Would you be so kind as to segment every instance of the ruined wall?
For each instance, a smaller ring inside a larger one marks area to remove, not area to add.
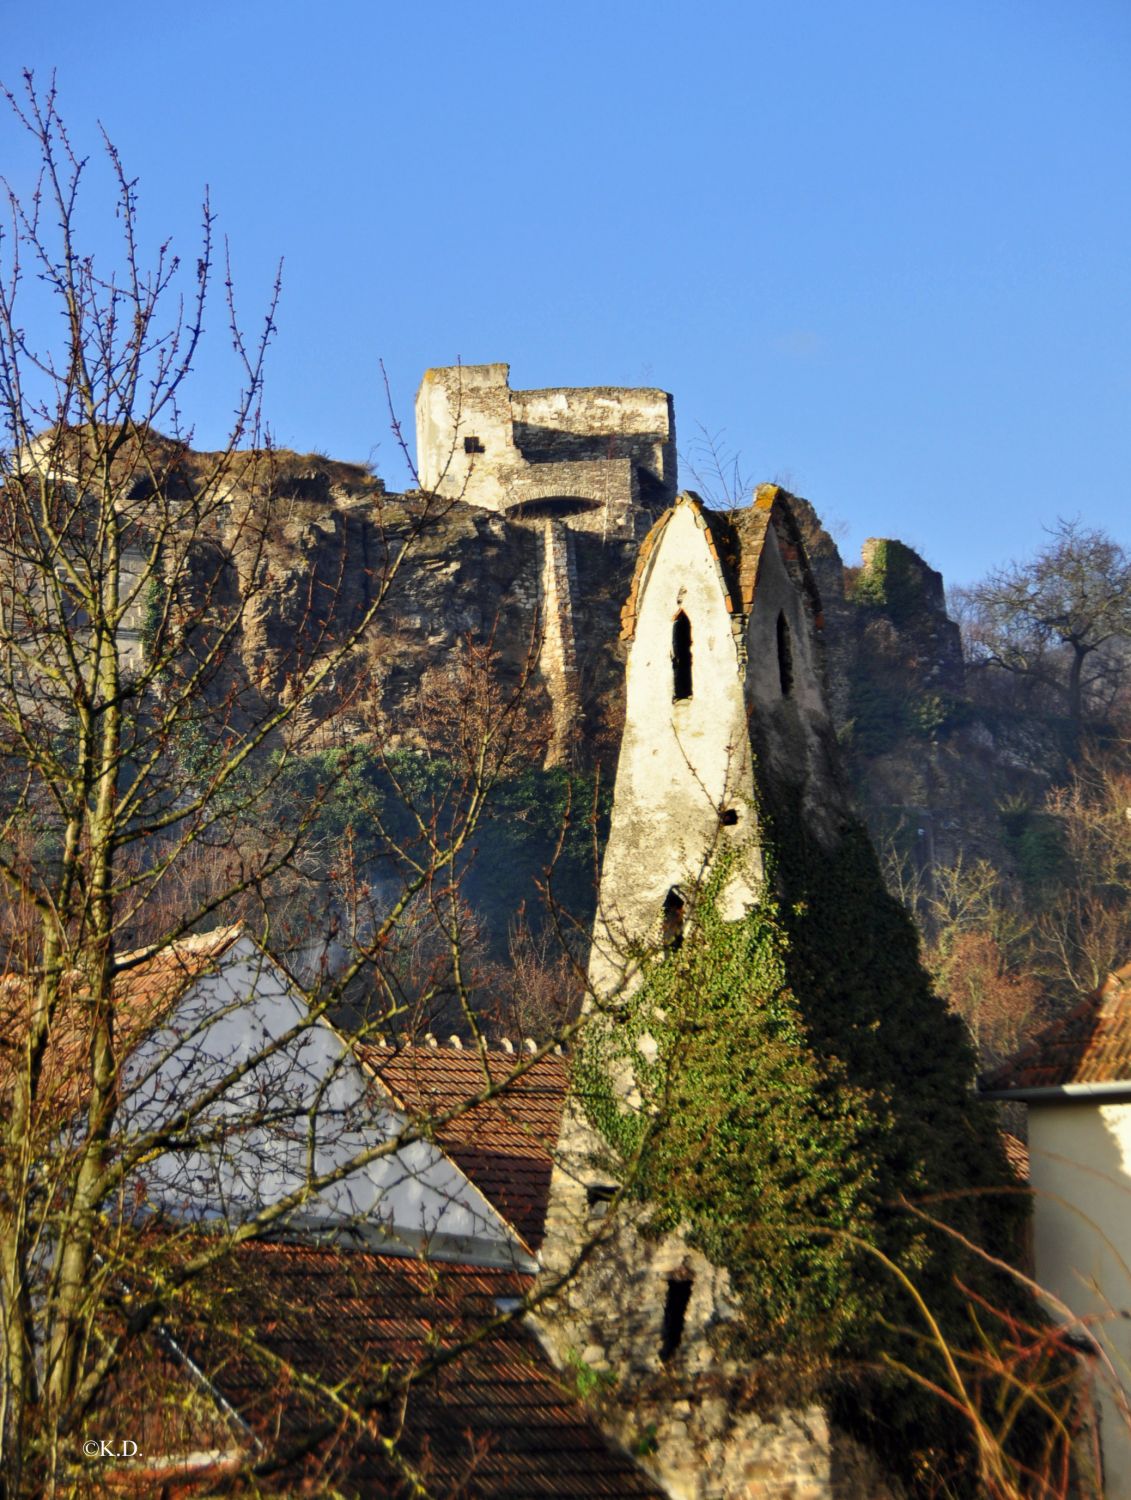
[[[659,1242],[639,1232],[640,1207],[621,1205],[613,1232],[560,1296],[540,1309],[540,1333],[565,1370],[585,1368],[597,1393],[599,1420],[677,1500],[764,1496],[772,1500],[832,1500],[831,1463],[825,1419],[820,1411],[783,1412],[751,1390],[747,1370],[718,1352],[733,1305],[727,1273],[714,1266],[676,1233]],[[602,1230],[603,1201],[590,1195],[602,1176],[587,1164],[593,1143],[587,1125],[571,1106],[563,1131],[560,1163],[554,1174],[543,1261],[547,1279],[567,1269],[575,1246]],[[681,1334],[673,1349],[667,1314],[672,1283],[690,1286]]]
[[[421,486],[447,497],[533,519],[551,513],[575,527],[609,535],[634,536],[640,531],[640,507],[649,513],[673,500],[676,486],[675,428],[672,398],[664,392],[606,387],[510,391],[506,364],[431,369],[425,373],[416,400],[418,467]]]
[[[559,522],[547,517],[540,526],[540,542],[542,558],[540,604],[542,638],[539,667],[546,682],[551,702],[552,735],[545,763],[548,767],[571,763],[576,757],[577,741],[581,731],[581,705],[572,602],[577,593],[577,583],[569,531]]]
[[[603,859],[599,913],[591,961],[591,980],[599,993],[615,993],[633,941],[657,928],[669,890],[680,886],[693,893],[704,875],[707,858],[720,846],[751,842],[752,774],[740,659],[718,561],[710,550],[701,515],[693,504],[679,503],[652,544],[636,586],[634,632],[626,670],[626,717],[618,764],[611,827]],[[682,613],[690,631],[691,693],[677,700],[673,672],[673,628]],[[753,902],[760,874],[755,850],[750,851],[754,866],[732,892],[736,914]],[[734,824],[720,821],[728,809],[734,814]]]
[[[604,1220],[609,1179],[594,1163],[592,1130],[573,1104],[567,1108],[552,1185],[542,1262],[547,1282],[568,1270],[577,1246],[605,1231],[607,1239],[557,1296],[541,1306],[536,1324],[542,1340],[568,1378],[584,1370],[599,1420],[677,1500],[898,1500],[900,1492],[856,1441],[834,1428],[819,1403],[791,1404],[770,1361],[757,1365],[728,1353],[729,1324],[738,1312],[727,1272],[711,1263],[679,1233],[656,1237],[639,1229],[643,1208],[628,1201],[619,1206],[611,1231]],[[670,1301],[673,1283],[689,1287],[678,1337],[673,1339]]]

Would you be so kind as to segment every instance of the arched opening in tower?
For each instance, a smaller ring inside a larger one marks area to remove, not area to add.
[[[673,1357],[682,1342],[686,1323],[686,1316],[693,1287],[691,1277],[679,1276],[668,1279],[661,1334],[660,1360],[665,1363]]]
[[[601,509],[600,502],[580,496],[545,496],[520,502],[508,508],[508,516],[522,520],[560,520]]]
[[[691,623],[684,611],[680,610],[676,615],[673,623],[672,640],[673,698],[677,701],[690,699],[692,695],[692,638]]]
[[[683,940],[686,906],[686,901],[680,887],[672,886],[664,900],[662,923],[662,937],[664,949],[674,952],[679,950]]]
[[[790,696],[793,686],[793,663],[789,627],[783,612],[779,612],[777,619],[777,654],[780,689],[782,697]]]

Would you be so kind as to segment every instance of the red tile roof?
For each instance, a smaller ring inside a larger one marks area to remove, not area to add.
[[[1021,1183],[1027,1184],[1029,1179],[1030,1163],[1028,1147],[1020,1138],[1008,1131],[1003,1131],[1001,1135],[1003,1150],[1007,1164],[1013,1176]]]
[[[521,1236],[530,1250],[536,1252],[542,1244],[552,1168],[568,1083],[568,1067],[563,1057],[549,1054],[497,1096],[436,1129],[437,1142]],[[400,1105],[412,1115],[426,1117],[441,1113],[492,1085],[504,1082],[523,1061],[523,1056],[492,1049],[483,1054],[472,1048],[401,1045],[386,1047],[360,1046],[359,1053]]]
[[[260,1442],[262,1453],[294,1455],[269,1481],[287,1494],[311,1484],[363,1496],[408,1494],[384,1440],[396,1437],[396,1453],[419,1475],[431,1495],[459,1495],[462,1500],[525,1500],[537,1497],[660,1496],[660,1492],[627,1456],[606,1439],[527,1330],[515,1321],[466,1348],[449,1364],[409,1387],[405,1399],[388,1389],[440,1351],[451,1350],[496,1314],[496,1299],[521,1296],[531,1281],[513,1272],[426,1263],[409,1258],[260,1242],[239,1247],[200,1290],[200,1315],[169,1318],[168,1332]],[[313,1434],[320,1438],[312,1452],[295,1453]]]
[[[1127,1084],[1131,1091],[1131,963],[1112,973],[1097,992],[1039,1033],[1036,1038],[1005,1064],[981,1080],[982,1091],[992,1093],[1024,1092],[1036,1089],[1057,1088],[1077,1084]]]

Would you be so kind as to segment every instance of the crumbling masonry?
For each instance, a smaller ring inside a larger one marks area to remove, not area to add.
[[[581,698],[575,639],[577,587],[573,534],[580,531],[609,542],[638,540],[677,493],[673,398],[661,390],[604,387],[511,391],[507,364],[433,368],[425,373],[416,398],[418,476],[421,487],[444,498],[462,500],[537,529],[540,536],[541,669],[552,703],[553,731],[547,764],[566,762],[580,730]]]

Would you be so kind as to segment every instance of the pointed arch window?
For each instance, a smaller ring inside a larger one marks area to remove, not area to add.
[[[691,623],[684,611],[680,610],[674,618],[672,636],[673,697],[676,702],[692,698],[692,636]]]
[[[789,627],[783,612],[779,612],[776,629],[778,666],[780,689],[783,698],[790,696],[793,686],[793,661]]]

